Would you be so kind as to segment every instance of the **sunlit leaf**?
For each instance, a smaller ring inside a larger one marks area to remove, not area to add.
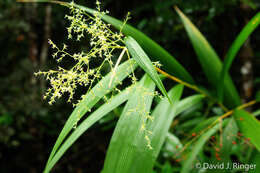
[[[140,46],[132,37],[129,36],[124,39],[125,43],[131,55],[135,60],[140,67],[148,74],[155,83],[157,86],[161,91],[169,100],[171,103],[171,101],[163,85],[161,80],[150,59],[149,58]]]
[[[95,123],[106,115],[111,111],[127,100],[129,95],[129,89],[126,89],[115,96],[108,102],[104,104],[91,114],[81,123],[80,124],[64,142],[56,153],[52,159],[46,167],[45,172],[49,172],[52,168],[57,162],[71,146],[79,137]]]
[[[139,172],[138,169],[141,163],[139,159],[143,152],[150,150],[147,145],[149,143],[146,139],[147,133],[143,127],[146,122],[150,111],[151,104],[153,99],[153,94],[148,94],[154,91],[155,85],[148,75],[145,75],[131,93],[132,93],[123,111],[117,124],[112,137],[110,141],[109,147],[106,156],[104,166],[102,173],[122,173]],[[144,95],[145,92],[149,95]]]
[[[103,78],[96,86],[92,88],[90,92],[89,92],[85,95],[83,100],[77,106],[69,117],[62,130],[53,148],[48,160],[47,165],[48,165],[51,160],[61,144],[63,142],[65,138],[72,129],[76,122],[80,120],[85,113],[91,109],[104,95],[108,93],[125,78],[128,76],[137,65],[134,61],[135,60],[128,60],[128,61],[119,66],[117,71],[118,73],[116,79],[112,82],[111,86],[109,86],[109,82],[111,78],[111,73],[110,73]]]

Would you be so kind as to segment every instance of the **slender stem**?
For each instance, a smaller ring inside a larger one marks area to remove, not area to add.
[[[206,97],[207,97],[211,100],[217,104],[226,112],[228,112],[228,110],[223,104],[219,102],[214,98],[202,90],[200,89],[195,85],[190,84],[181,80],[176,77],[171,75],[156,67],[156,70],[160,73],[164,75],[170,79],[172,79],[174,81],[184,85],[185,86],[195,91],[200,93]]]
[[[233,114],[235,110],[240,110],[253,105],[257,103],[257,102],[258,101],[255,100],[251,101],[242,105],[239,106],[234,109],[229,111],[221,116],[215,121],[213,123],[203,130],[191,140],[184,146],[180,152],[180,153],[182,152],[194,141],[206,131],[211,128],[219,122],[223,123],[222,122],[222,120],[227,117]]]
[[[112,81],[116,74],[116,71],[119,64],[122,59],[122,58],[124,54],[127,49],[128,48],[124,47],[117,61],[115,66],[112,70],[111,78],[109,84],[109,89],[111,87]]]

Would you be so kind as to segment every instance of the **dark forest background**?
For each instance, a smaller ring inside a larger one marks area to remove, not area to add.
[[[66,27],[70,24],[63,18],[69,11],[64,7],[51,4],[18,3],[13,0],[0,0],[0,7],[0,169],[0,173],[21,172],[31,173],[42,172],[53,145],[60,131],[74,107],[65,102],[66,98],[58,100],[54,105],[50,106],[41,98],[49,84],[43,79],[34,77],[34,71],[45,70],[55,67],[56,63],[51,56],[52,51],[47,42],[49,38],[59,45],[67,43],[72,53],[85,48],[88,44],[87,39],[79,43],[67,40]],[[206,84],[204,75],[182,24],[172,6],[177,5],[192,21],[201,31],[223,59],[232,42],[245,24],[260,8],[260,1],[255,0],[139,0],[123,1],[119,0],[101,0],[102,8],[110,11],[110,15],[123,20],[129,10],[131,14],[131,18],[128,22],[145,33],[173,54],[180,63],[191,73],[198,83]],[[99,172],[102,168],[103,162],[108,144],[113,131],[114,124],[101,121],[92,128],[76,142],[54,168],[52,172],[88,172],[92,173]],[[254,76],[260,76],[260,29],[257,29],[242,48],[231,69],[231,74],[244,101],[248,101],[260,85],[260,79]],[[82,0],[74,2],[90,7],[95,8],[95,0]],[[248,61],[251,65],[248,69],[250,74],[244,75],[241,70]],[[243,83],[248,81],[252,84],[247,90],[243,90]]]

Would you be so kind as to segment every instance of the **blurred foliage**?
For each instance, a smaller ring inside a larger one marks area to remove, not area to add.
[[[45,10],[46,4],[27,4],[17,3],[12,0],[0,0],[0,7],[0,85],[0,172],[11,172],[18,168],[23,172],[41,172],[56,138],[67,117],[72,112],[72,107],[63,100],[58,101],[54,106],[49,106],[46,101],[42,100],[42,90],[39,86],[40,80],[34,77],[33,73],[42,67],[49,69],[55,64],[49,55],[46,64],[40,64],[39,54],[43,43]],[[102,7],[109,10],[112,16],[121,19],[130,11],[132,19],[128,22],[135,26],[160,44],[176,57],[189,71],[198,83],[206,84],[204,75],[200,69],[200,65],[195,59],[194,51],[187,51],[192,49],[180,20],[172,7],[176,5],[182,9],[212,44],[222,58],[235,37],[244,25],[244,17],[252,17],[260,8],[260,2],[256,0],[200,0],[192,1],[170,0],[148,0],[144,1],[136,0],[129,1],[109,0],[103,0]],[[114,111],[97,125],[103,128],[95,128],[78,141],[72,149],[53,171],[60,172],[68,171],[72,172],[81,171],[82,164],[90,165],[90,172],[98,172],[102,168],[104,156],[111,132],[119,113]],[[59,44],[66,42],[66,22],[63,17],[68,11],[63,7],[52,5],[51,39]],[[191,113],[196,114],[197,120],[192,122],[200,122],[205,105],[198,105],[192,110],[188,110],[183,113],[176,129],[184,134],[193,126],[186,121]],[[260,30],[258,29],[251,38],[251,43],[255,57],[253,61],[254,69],[260,69],[260,52],[258,46],[260,39]],[[37,59],[31,59],[30,52],[31,47],[30,38],[30,33],[34,33],[38,36],[34,43],[38,50]],[[235,80],[236,84],[240,84],[240,63],[237,59],[232,67],[231,74]],[[162,172],[178,172],[168,161],[156,166]],[[95,1],[87,1],[82,0],[77,3],[91,7],[95,6]],[[73,44],[74,50],[87,49],[87,39],[83,45]],[[241,4],[249,4],[249,10],[241,11]],[[254,88],[260,88],[259,78],[255,78]],[[35,8],[37,16],[31,21],[32,8]],[[260,71],[254,70],[254,76],[260,76]],[[77,158],[81,160],[76,163],[68,162]],[[213,110],[215,114],[222,114],[217,108]],[[77,152],[80,148],[84,148],[85,152]],[[182,131],[177,129],[187,129]],[[93,162],[93,158],[98,161]]]

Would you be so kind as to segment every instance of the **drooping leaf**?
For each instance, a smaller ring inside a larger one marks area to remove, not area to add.
[[[216,88],[221,71],[222,67],[222,64],[218,56],[214,50],[205,38],[190,20],[176,7],[177,8],[175,8],[181,19],[192,43],[194,49],[196,53],[203,70],[208,80],[211,84],[212,86]],[[231,108],[239,105],[240,103],[240,98],[238,93],[232,81],[229,76],[228,74],[224,81],[224,92],[225,98],[224,102]]]
[[[106,156],[104,166],[102,173],[123,173],[138,172],[138,165],[142,164],[138,159],[142,153],[149,149],[147,145],[146,135],[148,135],[146,131],[143,127],[147,120],[153,98],[153,94],[148,94],[154,91],[155,85],[148,75],[145,75],[131,93],[132,93],[123,111],[117,124],[112,137],[110,141],[109,147]],[[144,94],[147,93],[147,95]]]
[[[239,129],[244,136],[248,138],[251,143],[256,147],[259,152],[260,150],[260,135],[259,137],[260,131],[260,124],[259,120],[257,120],[254,116],[247,112],[243,110],[235,110],[234,115],[237,124],[239,128]]]
[[[245,42],[253,31],[259,26],[260,22],[260,12],[258,12],[247,24],[242,30],[234,41],[229,49],[225,59],[224,58],[223,67],[221,71],[221,75],[219,76],[218,83],[218,88],[217,86],[218,92],[218,96],[222,101],[223,93],[224,80],[228,74],[229,68],[230,70],[231,65],[237,54],[240,49]]]
[[[148,74],[155,83],[159,89],[160,89],[164,96],[165,96],[169,99],[170,103],[171,101],[163,85],[161,80],[150,59],[149,58],[140,46],[132,37],[129,36],[124,39],[124,40],[128,50],[131,55],[135,60],[140,67]]]
[[[106,103],[104,104],[100,107],[94,112],[87,117],[72,133],[64,142],[48,164],[47,164],[45,169],[44,171],[45,173],[49,172],[52,168],[64,154],[77,139],[87,130],[95,123],[106,115],[111,111],[127,100],[129,95],[129,89],[125,89],[125,90],[121,92]]]
[[[109,86],[109,82],[111,78],[111,72],[107,75],[94,87],[87,93],[82,101],[77,106],[69,117],[62,130],[53,148],[48,160],[47,165],[48,165],[51,160],[63,141],[67,135],[71,130],[77,121],[79,121],[85,113],[91,109],[104,95],[108,93],[125,78],[137,67],[137,64],[133,62],[135,61],[133,60],[128,60],[128,61],[119,66],[117,71],[117,75],[116,79],[112,82],[111,86]]]

